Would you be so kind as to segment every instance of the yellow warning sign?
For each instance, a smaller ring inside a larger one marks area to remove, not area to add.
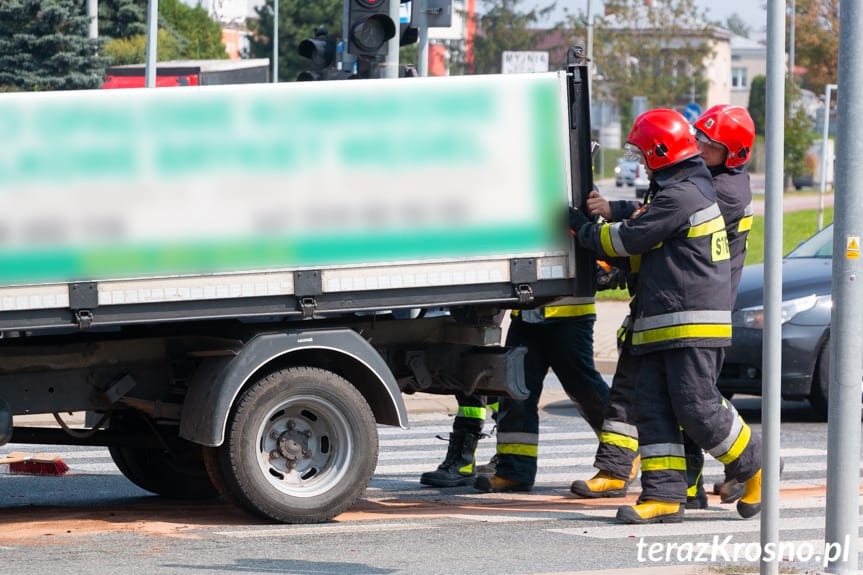
[[[860,256],[860,236],[846,236],[846,259],[858,259]]]

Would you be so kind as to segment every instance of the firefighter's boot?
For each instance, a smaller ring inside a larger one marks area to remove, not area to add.
[[[495,474],[498,461],[498,455],[496,454],[491,457],[488,463],[481,465],[476,466],[476,473],[480,475],[493,475]]]
[[[474,483],[474,488],[480,491],[489,493],[506,492],[522,492],[529,491],[533,488],[533,483],[526,483],[505,478],[498,475],[486,476],[480,475]]]
[[[603,470],[599,471],[594,477],[588,480],[577,480],[573,482],[570,489],[573,494],[583,498],[597,498],[622,497],[626,495],[629,484],[636,478],[640,467],[640,456],[636,456],[633,462],[629,477],[626,479],[620,479]]]
[[[435,471],[423,473],[420,479],[420,484],[436,487],[452,487],[472,484],[476,476],[475,467],[475,454],[479,438],[479,434],[462,431],[455,431],[450,434],[447,453],[444,460]]]
[[[740,516],[744,518],[750,518],[758,514],[761,508],[761,481],[762,473],[760,468],[755,475],[744,483],[745,487],[744,493],[737,503],[737,510]]]
[[[616,517],[620,521],[624,523],[631,524],[666,523],[677,523],[683,521],[684,511],[684,504],[659,501],[655,500],[646,500],[632,506],[624,506],[619,508]]]
[[[703,475],[704,458],[703,453],[699,448],[698,453],[688,454],[687,452],[686,459],[687,499],[685,505],[686,509],[706,509],[708,506],[707,494],[704,488]]]

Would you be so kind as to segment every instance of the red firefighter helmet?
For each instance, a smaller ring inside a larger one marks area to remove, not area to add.
[[[696,120],[694,127],[712,141],[725,147],[727,151],[726,166],[731,168],[745,164],[750,157],[755,135],[754,123],[748,111],[742,107],[725,104],[713,106],[709,109]]]
[[[678,112],[670,109],[655,109],[643,113],[636,119],[626,142],[629,149],[633,146],[641,153],[648,168],[652,170],[658,170],[700,154],[695,137],[685,117]]]

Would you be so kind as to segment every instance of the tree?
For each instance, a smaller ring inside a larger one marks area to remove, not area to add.
[[[298,74],[308,67],[308,61],[297,53],[299,44],[305,38],[313,37],[316,27],[323,26],[331,33],[341,36],[343,16],[343,0],[317,0],[313,2],[305,2],[298,0],[279,0],[279,56],[278,70],[279,80],[295,80]],[[273,23],[273,0],[266,0],[264,4],[255,8],[258,19],[249,19],[247,25],[252,33],[250,44],[250,53],[252,57],[265,58],[272,58],[273,52],[272,36],[274,28]]]
[[[134,0],[99,0],[98,7],[98,19],[99,35],[114,39],[121,38],[129,38],[133,36],[146,34],[146,3]]]
[[[101,53],[109,60],[112,65],[123,65],[144,63],[146,59],[146,47],[147,39],[145,35],[136,35],[126,38],[117,38],[107,41]],[[177,38],[165,29],[160,29],[158,33],[158,41],[157,60],[162,61],[182,59],[184,54]]]
[[[508,51],[533,50],[542,39],[530,27],[544,19],[555,8],[554,4],[541,8],[535,8],[523,13],[518,9],[524,0],[483,0],[483,13],[477,17],[477,33],[474,39],[473,48],[474,69],[477,74],[500,73],[502,53]]]
[[[0,4],[0,86],[7,86],[26,91],[35,90],[66,90],[95,88],[102,84],[105,60],[97,55],[98,41],[88,38],[89,22],[80,0],[3,0]]]
[[[790,187],[792,178],[811,173],[811,168],[808,164],[808,151],[814,139],[813,123],[799,104],[800,92],[796,86],[786,79],[785,90],[784,151],[784,170],[786,177],[786,187]],[[766,78],[762,75],[754,77],[751,84],[748,110],[754,121],[757,135],[765,135],[766,129]]]
[[[737,35],[748,38],[751,31],[750,27],[742,17],[738,13],[734,13],[726,19],[725,28]]]
[[[182,57],[188,59],[226,59],[227,55],[222,39],[222,33],[221,26],[209,16],[206,10],[199,4],[193,8],[177,0],[160,0],[159,4],[160,24],[170,32],[174,33],[182,46]]]
[[[647,96],[649,108],[663,107],[681,109],[691,101],[704,102],[707,88],[704,72],[705,60],[712,55],[711,38],[714,29],[707,24],[702,13],[696,8],[694,0],[656,0],[649,4],[639,0],[606,0],[605,15],[595,22],[595,61],[598,76],[603,81],[593,83],[597,92],[616,103],[621,112],[621,125],[626,132],[632,121],[632,99],[636,96]]]
[[[823,93],[825,84],[838,82],[839,28],[839,0],[796,0],[792,5],[795,7],[795,65],[806,69],[802,77],[803,85],[817,94]],[[787,25],[790,27],[790,17]]]

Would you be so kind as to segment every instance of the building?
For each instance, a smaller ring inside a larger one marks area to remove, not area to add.
[[[767,66],[767,48],[764,42],[732,34],[730,39],[731,55],[730,78],[730,96],[728,102],[734,105],[748,107],[752,79],[760,75],[766,76]]]

